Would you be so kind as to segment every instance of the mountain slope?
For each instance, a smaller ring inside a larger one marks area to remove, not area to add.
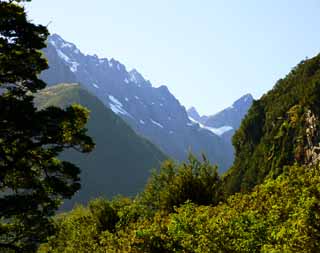
[[[226,177],[229,192],[232,193],[241,190],[248,190],[257,184],[261,183],[267,176],[274,177],[280,174],[284,165],[303,164],[309,164],[319,160],[319,146],[320,138],[319,129],[320,107],[320,55],[311,59],[303,61],[294,68],[284,79],[280,79],[276,84],[273,89],[266,94],[260,99],[254,102],[233,139],[234,146],[236,151],[235,162],[231,169]]]
[[[67,151],[63,153],[62,158],[70,161],[78,165],[81,169],[81,177],[82,187],[80,191],[67,206],[77,201],[83,203],[91,199],[101,195],[109,197],[119,194],[129,195],[133,195],[143,188],[149,175],[150,170],[159,166],[160,162],[166,158],[164,154],[155,146],[145,139],[139,136],[119,117],[106,107],[94,96],[76,84],[61,84],[42,90],[36,97],[36,104],[41,108],[53,105],[56,106],[64,107],[73,103],[78,103],[88,108],[91,112],[87,127],[88,133],[96,143],[96,149],[91,154],[84,154],[74,151]]]
[[[48,84],[55,84],[58,76],[58,82],[65,77],[77,82],[98,97],[103,103],[126,121],[135,131],[148,139],[158,146],[167,154],[173,158],[181,161],[186,159],[190,150],[198,156],[205,153],[210,161],[219,165],[222,172],[231,165],[233,159],[231,146],[209,129],[201,127],[190,120],[185,109],[179,102],[170,92],[166,86],[154,87],[136,70],[127,71],[124,65],[114,59],[98,58],[97,56],[85,55],[78,50],[74,44],[64,41],[59,35],[51,35],[48,40],[48,48],[44,51],[49,60],[50,68],[42,77]]]

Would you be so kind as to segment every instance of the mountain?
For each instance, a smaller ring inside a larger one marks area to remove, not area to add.
[[[203,124],[210,127],[219,128],[225,126],[230,126],[234,129],[238,129],[240,126],[242,120],[247,113],[253,102],[253,98],[251,94],[246,94],[237,100],[229,107],[211,116],[209,116],[205,119],[203,119]]]
[[[274,178],[281,173],[285,166],[295,165],[317,164],[320,159],[320,134],[319,130],[320,108],[320,55],[311,59],[303,61],[299,64],[284,78],[279,80],[275,85],[273,89],[256,101],[254,101],[252,106],[242,122],[233,139],[235,147],[235,161],[225,179],[228,190],[231,194],[238,191],[244,191],[251,190],[254,186],[263,182],[266,177]]]
[[[79,83],[85,88],[100,99],[102,103],[123,119],[139,134],[145,137],[155,144],[160,147],[162,151],[177,160],[181,161],[186,159],[190,150],[198,156],[204,153],[210,161],[219,165],[221,171],[223,171],[231,165],[233,160],[233,154],[231,145],[218,136],[212,129],[203,127],[189,119],[186,110],[170,92],[166,86],[155,87],[147,80],[135,69],[128,71],[124,65],[113,59],[99,58],[95,55],[85,55],[73,44],[65,41],[58,35],[54,34],[48,38],[48,45],[44,52],[48,59],[50,68],[42,74],[42,78],[50,85],[63,81],[63,79]]]
[[[69,150],[63,153],[62,158],[77,164],[81,169],[81,179],[82,187],[72,200],[66,203],[66,209],[76,202],[85,202],[100,195],[110,197],[120,194],[134,196],[139,190],[143,189],[152,168],[157,168],[166,157],[158,148],[147,140],[138,135],[119,117],[109,109],[105,107],[101,101],[77,84],[60,84],[44,89],[36,95],[36,104],[40,109],[44,107],[53,106],[65,107],[74,103],[78,103],[86,107],[90,110],[90,117],[87,124],[88,134],[92,137],[96,144],[94,151],[89,154],[84,154],[74,151]]]
[[[253,98],[251,94],[246,94],[237,100],[229,107],[213,115],[209,116],[204,115],[200,116],[195,107],[191,107],[187,112],[188,112],[189,119],[199,123],[203,127],[209,129],[214,132],[218,135],[227,143],[231,146],[232,144],[232,138],[235,132],[239,127],[243,118],[244,118],[247,113],[253,102]]]

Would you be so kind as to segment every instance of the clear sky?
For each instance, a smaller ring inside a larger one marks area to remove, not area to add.
[[[197,0],[93,0],[89,1],[81,0],[34,0],[26,5],[31,20],[48,26],[51,33],[57,33],[65,39],[74,43],[86,54],[96,54],[100,57],[114,58],[126,65],[128,69],[135,68],[155,86],[167,85],[172,93],[187,107],[194,105],[201,114],[212,114],[230,105],[234,100],[247,93],[252,93],[254,97],[258,98],[272,87],[279,78],[283,77],[299,62],[307,57],[311,57],[320,52],[320,0]]]

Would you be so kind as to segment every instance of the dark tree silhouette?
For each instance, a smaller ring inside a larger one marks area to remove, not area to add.
[[[94,146],[93,141],[86,134],[85,126],[90,112],[77,104],[64,109],[52,107],[40,111],[34,106],[32,94],[45,87],[45,83],[39,79],[39,73],[48,67],[40,49],[44,48],[48,32],[45,26],[32,24],[27,18],[25,10],[21,3],[26,1],[0,1],[0,252],[34,252],[39,244],[47,238],[54,230],[50,217],[54,214],[63,199],[71,197],[80,187],[79,169],[74,165],[68,162],[59,160],[57,156],[66,148],[73,148],[82,152],[90,152]]]

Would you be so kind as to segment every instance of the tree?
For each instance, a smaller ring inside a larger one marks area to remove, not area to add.
[[[45,83],[39,79],[39,74],[48,67],[47,62],[42,56],[40,49],[44,48],[48,32],[45,26],[32,24],[27,18],[24,7],[20,4],[21,0],[11,1],[0,1],[0,121],[0,252],[31,252],[35,251],[40,242],[44,241],[48,235],[54,231],[51,218],[64,198],[71,198],[80,187],[79,168],[68,162],[59,160],[57,156],[66,148],[73,148],[82,152],[90,152],[94,146],[93,141],[86,134],[85,126],[89,114],[87,110],[78,105],[74,105],[64,109],[53,107],[38,111],[33,102],[33,93],[45,87]]]
[[[179,165],[169,160],[164,162],[161,167],[159,172],[154,171],[140,197],[141,203],[147,206],[151,209],[155,211],[161,210],[167,212],[173,212],[175,207],[178,207],[188,201],[201,205],[215,205],[222,199],[221,184],[221,180],[218,174],[217,166],[212,166],[205,156],[203,156],[203,162],[199,161],[197,158],[190,154],[187,162]]]

